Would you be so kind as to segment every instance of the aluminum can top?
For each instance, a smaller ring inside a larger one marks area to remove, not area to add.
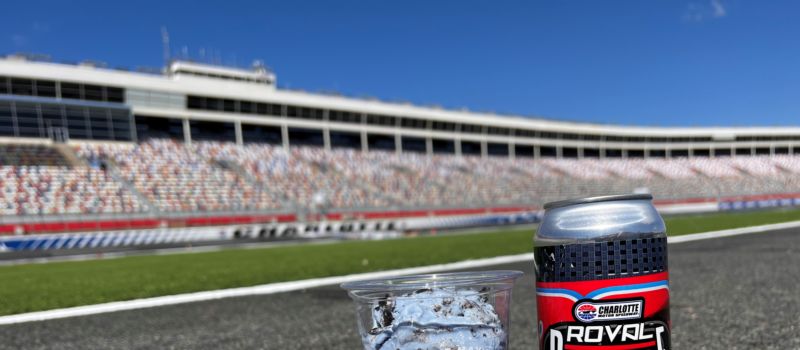
[[[544,205],[545,213],[534,238],[535,245],[540,247],[545,246],[575,244],[620,240],[634,238],[666,237],[666,231],[664,223],[652,203],[652,196],[648,194],[630,194],[626,195],[613,195],[572,199],[548,203]]]

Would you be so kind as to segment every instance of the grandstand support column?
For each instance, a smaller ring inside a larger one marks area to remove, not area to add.
[[[190,145],[192,144],[192,138],[191,134],[190,123],[188,118],[184,118],[182,121],[183,131],[184,140],[185,144]]]
[[[534,158],[537,159],[541,158],[541,150],[540,145],[534,145]]]
[[[624,158],[628,158],[628,150],[623,148],[621,151],[621,157]]]
[[[138,136],[135,119],[135,115],[134,115],[132,110],[129,110],[129,119],[131,131],[131,140],[134,142],[138,142]],[[60,95],[60,84],[56,84],[56,86],[59,92],[58,92]]]
[[[563,157],[563,145],[560,145],[560,144],[556,146],[556,158],[558,159],[562,159]]]
[[[397,155],[402,154],[403,150],[402,147],[402,138],[401,134],[397,133],[396,135],[395,133],[395,150]]]
[[[508,145],[508,149],[509,159],[515,159],[515,143],[513,142],[509,142]]]
[[[323,139],[324,149],[328,151],[332,150],[331,149],[331,146],[330,129],[326,126],[323,130]]]
[[[368,135],[366,130],[362,130],[360,140],[361,138],[361,148],[363,153],[367,153],[369,150],[368,139]]]
[[[482,140],[481,143],[481,157],[485,159],[486,158],[488,158],[488,145],[486,140]]]
[[[577,158],[579,159],[583,159],[584,157],[584,148],[582,147],[577,147]]]
[[[773,156],[775,155],[775,146],[774,144],[770,144],[770,155]]]
[[[433,147],[432,138],[430,137],[426,137],[425,141],[426,145],[426,154],[429,156],[433,155]]]
[[[462,156],[462,152],[461,145],[462,140],[460,138],[454,140],[454,149],[456,157],[460,157]]]
[[[288,125],[282,123],[281,128],[281,135],[283,148],[288,149],[290,145],[289,134],[288,129]]]
[[[240,146],[243,145],[242,125],[240,120],[236,120],[234,124],[235,130],[235,136],[236,144]]]

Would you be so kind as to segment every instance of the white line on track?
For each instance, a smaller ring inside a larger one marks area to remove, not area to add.
[[[453,270],[466,269],[522,262],[533,260],[533,253],[513,255],[426,266],[322,278],[268,284],[246,287],[207,291],[115,302],[27,313],[0,317],[0,325],[4,325],[64,318],[171,305],[236,297],[273,294],[339,284],[352,281],[415,274],[432,273]],[[680,243],[701,240],[800,227],[800,221],[793,221],[784,223],[755,226],[672,237],[668,238],[668,243]]]
[[[766,232],[800,227],[800,221],[791,221],[789,222],[779,223],[731,229],[684,235],[671,237],[667,238],[669,243],[680,243],[707,239],[727,237],[746,234]]]

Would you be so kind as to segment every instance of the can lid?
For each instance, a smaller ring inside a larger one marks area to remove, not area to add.
[[[618,195],[610,195],[589,197],[577,198],[551,202],[544,204],[544,209],[546,210],[581,204],[612,201],[631,200],[652,200],[653,196],[650,194],[622,194]]]

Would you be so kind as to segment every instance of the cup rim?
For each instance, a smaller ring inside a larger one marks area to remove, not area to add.
[[[386,291],[384,292],[415,290],[430,288],[457,287],[472,286],[507,281],[512,282],[523,275],[523,272],[515,270],[491,270],[487,271],[473,271],[410,275],[367,280],[346,282],[341,284],[340,287],[351,292],[375,292]]]

